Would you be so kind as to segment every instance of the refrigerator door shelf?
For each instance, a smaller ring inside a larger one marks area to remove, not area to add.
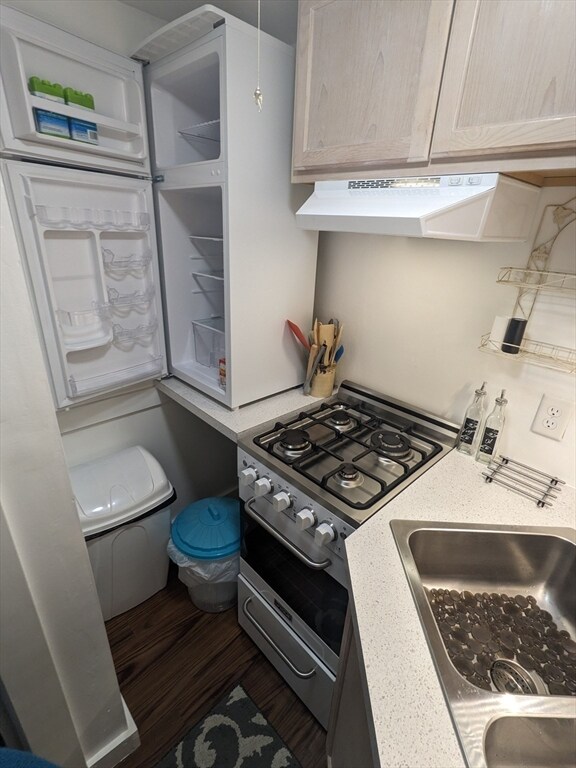
[[[153,378],[158,378],[165,374],[164,365],[164,356],[151,356],[147,361],[122,369],[83,378],[71,376],[66,384],[69,397],[75,400],[80,397],[92,395],[124,387],[129,384],[133,384]]]
[[[142,231],[147,231],[150,226],[150,216],[147,212],[103,209],[103,210],[84,208],[69,208],[65,206],[35,205],[35,213],[39,224],[47,228],[66,229],[83,229]]]
[[[12,9],[3,7],[0,46],[0,149],[11,156],[112,171],[119,171],[138,176],[149,176],[150,168],[141,65]],[[28,82],[34,76],[83,92],[89,91],[94,98],[94,110],[52,101],[29,91]],[[89,142],[39,131],[35,116],[39,109],[57,114],[61,122],[73,126],[79,122],[96,124],[96,132]]]
[[[152,286],[145,290],[139,291],[137,290],[131,293],[122,294],[116,289],[112,287],[107,288],[109,306],[114,310],[115,314],[124,314],[127,309],[134,308],[141,308],[145,305],[149,305],[153,300],[155,292]]]
[[[149,339],[154,336],[158,329],[158,323],[155,321],[151,323],[140,325],[134,328],[126,328],[119,324],[114,324],[113,329],[113,335],[114,343],[120,346],[127,343],[136,342],[143,339]]]
[[[114,275],[121,275],[133,272],[139,273],[145,270],[149,266],[153,258],[152,250],[147,250],[142,254],[132,252],[125,255],[118,254],[109,248],[102,248],[103,265],[105,272]]]
[[[56,310],[56,315],[62,336],[64,346],[67,351],[75,351],[103,346],[111,342],[113,337],[112,330],[105,318],[106,309],[102,307],[89,310],[77,311]]]

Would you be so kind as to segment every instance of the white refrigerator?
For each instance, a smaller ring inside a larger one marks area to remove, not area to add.
[[[3,8],[0,47],[0,144],[2,166],[57,408],[73,406],[138,382],[172,375],[232,408],[301,384],[304,377],[304,359],[285,324],[287,317],[307,328],[311,322],[316,264],[317,234],[297,229],[294,214],[302,201],[302,193],[290,184],[293,66],[293,49],[263,33],[260,40],[260,73],[264,102],[260,113],[253,100],[258,64],[258,39],[254,28],[208,5],[155,32],[134,54],[146,64],[110,52],[10,8]],[[65,100],[38,81],[92,94],[94,109]]]

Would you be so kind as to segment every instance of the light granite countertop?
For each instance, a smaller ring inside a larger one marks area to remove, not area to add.
[[[175,378],[171,377],[156,383],[156,388],[233,441],[243,432],[267,421],[282,417],[306,408],[323,399],[304,395],[301,386],[232,410]]]
[[[400,494],[387,504],[346,541],[353,607],[366,677],[365,682],[371,711],[375,743],[382,768],[463,768],[465,763],[428,647],[390,526],[392,519],[426,520],[439,522],[576,527],[576,495],[574,489],[564,486],[552,508],[541,509],[533,502],[500,486],[486,483],[481,475],[482,467],[471,458],[452,451]]]

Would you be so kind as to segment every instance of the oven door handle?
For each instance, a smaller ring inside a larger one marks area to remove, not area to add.
[[[316,666],[306,672],[299,670],[281,649],[268,633],[248,610],[248,605],[252,602],[252,597],[247,597],[242,606],[243,613],[255,628],[263,637],[289,668],[299,679],[308,679],[312,677],[316,674]]]
[[[295,556],[308,567],[314,570],[326,570],[333,562],[329,559],[319,562],[311,559],[271,526],[253,507],[253,503],[254,499],[249,499],[244,506],[245,512],[266,530],[266,531],[280,542]]]

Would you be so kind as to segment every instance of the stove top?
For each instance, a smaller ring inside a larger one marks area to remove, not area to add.
[[[406,404],[346,381],[341,384],[336,395],[303,411],[290,414],[279,421],[262,425],[240,436],[239,446],[355,527],[361,523],[454,447],[458,430],[457,426]]]

